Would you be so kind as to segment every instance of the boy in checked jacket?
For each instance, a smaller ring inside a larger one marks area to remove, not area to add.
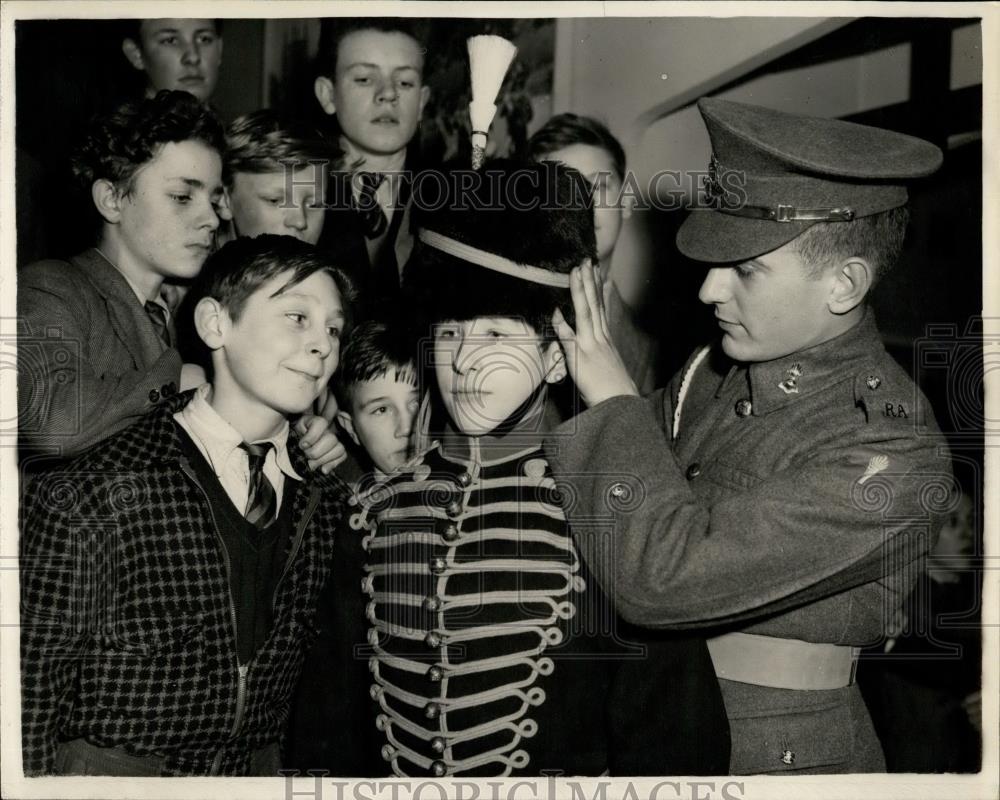
[[[306,647],[311,642],[317,598],[329,570],[333,536],[347,491],[339,479],[309,470],[287,417],[309,410],[338,365],[340,337],[349,319],[353,290],[343,274],[320,251],[291,237],[263,236],[231,242],[209,258],[202,273],[194,322],[212,355],[214,382],[171,398],[169,403],[33,485],[25,502],[21,542],[22,745],[25,774],[174,775],[277,775],[279,742]]]

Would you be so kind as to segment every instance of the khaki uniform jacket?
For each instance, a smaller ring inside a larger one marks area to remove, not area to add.
[[[48,260],[29,265],[18,273],[18,404],[21,453],[34,452],[65,456],[75,455],[133,423],[177,392],[182,359],[175,349],[165,347],[125,277],[94,248],[68,261]]]
[[[771,362],[740,365],[731,361],[715,346],[688,376],[679,415],[677,403],[686,369],[668,387],[645,398],[615,397],[564,423],[545,443],[556,478],[567,487],[569,517],[586,559],[627,620],[653,628],[717,628],[815,642],[859,646],[875,642],[893,625],[954,496],[948,453],[923,395],[884,349],[870,311],[857,326],[834,340]],[[721,681],[733,735],[731,770],[736,773],[813,769],[826,772],[883,769],[881,753],[856,686],[824,691],[794,691]]]

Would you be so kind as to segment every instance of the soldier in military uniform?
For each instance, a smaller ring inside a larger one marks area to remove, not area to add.
[[[576,330],[556,315],[570,370],[589,409],[548,436],[545,447],[555,477],[571,485],[576,499],[569,520],[604,518],[610,523],[597,535],[576,524],[573,532],[587,562],[626,620],[654,629],[704,629],[729,716],[732,738],[731,773],[884,771],[882,752],[854,678],[858,649],[879,639],[893,624],[954,496],[948,455],[924,396],[884,350],[866,295],[899,254],[907,218],[904,180],[930,174],[941,164],[940,149],[917,138],[841,121],[807,118],[715,98],[698,102],[714,148],[709,192],[714,208],[693,211],[676,236],[680,251],[709,266],[699,297],[715,307],[722,339],[694,354],[668,388],[640,399],[609,340],[598,275],[586,265],[571,275]]]

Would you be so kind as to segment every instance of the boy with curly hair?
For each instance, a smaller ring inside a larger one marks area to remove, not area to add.
[[[222,160],[225,144],[222,125],[206,107],[186,91],[164,91],[149,99],[122,104],[113,112],[96,118],[76,153],[73,168],[81,189],[91,196],[96,245],[67,261],[45,260],[26,267],[18,276],[19,354],[18,409],[22,469],[36,470],[41,458],[74,456],[122,429],[165,402],[179,390],[199,384],[204,377],[199,368],[183,364],[178,352],[171,309],[163,294],[164,281],[194,279],[214,246],[223,191]],[[310,466],[329,468],[344,450],[322,419],[308,414],[299,424]]]

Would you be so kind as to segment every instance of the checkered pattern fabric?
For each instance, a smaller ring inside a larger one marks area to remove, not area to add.
[[[163,758],[165,775],[245,774],[252,750],[281,738],[305,649],[313,637],[316,599],[328,572],[334,530],[344,508],[347,487],[335,477],[312,474],[297,446],[289,447],[295,469],[308,480],[295,486],[292,502],[295,535],[289,545],[287,566],[275,593],[273,630],[242,678],[238,671],[234,614],[228,585],[226,557],[207,497],[182,453],[179,430],[171,416],[192,397],[188,392],[70,463],[65,469],[39,477],[29,489],[22,512],[21,577],[22,736],[25,774],[50,773],[59,740],[84,737],[95,744]]]

